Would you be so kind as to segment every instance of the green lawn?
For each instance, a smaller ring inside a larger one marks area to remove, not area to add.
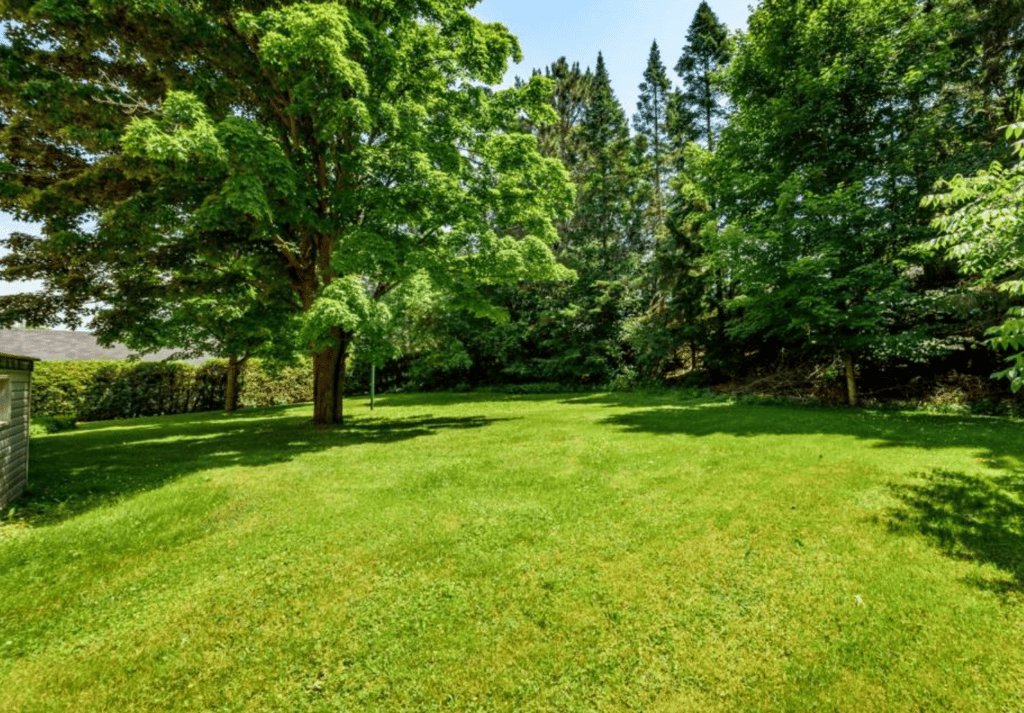
[[[91,424],[33,441],[31,494],[0,530],[0,711],[1024,711],[1024,436],[1020,422],[980,418],[750,405],[669,396],[615,395],[522,397],[478,394],[388,396],[371,415],[364,401],[348,401],[349,426],[320,432],[309,424],[310,406]]]

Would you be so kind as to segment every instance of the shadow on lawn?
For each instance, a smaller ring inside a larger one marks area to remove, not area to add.
[[[1007,579],[995,581],[979,578],[971,580],[972,584],[1004,596],[1024,594],[1024,473],[981,478],[956,472],[937,470],[925,476],[925,483],[916,485],[894,485],[891,489],[902,505],[891,511],[888,526],[892,532],[920,532],[935,543],[947,556],[992,565],[1008,575]]]
[[[246,410],[230,416],[211,414],[173,417],[159,421],[93,423],[33,443],[28,491],[15,502],[15,518],[34,526],[53,524],[98,507],[197,472],[232,466],[255,467],[289,461],[300,454],[362,444],[386,444],[427,436],[446,430],[482,428],[500,420],[481,417],[444,418],[427,415],[404,418],[382,418],[368,415],[348,416],[344,427],[318,428],[311,424],[308,414],[294,415],[294,408]]]
[[[918,413],[878,412],[836,407],[793,405],[737,405],[730,402],[696,398],[689,400],[661,399],[658,406],[650,408],[650,398],[631,394],[603,394],[567,399],[566,404],[599,404],[631,410],[610,415],[602,421],[628,432],[668,435],[683,434],[697,437],[722,434],[744,437],[767,435],[810,435],[814,434],[843,435],[875,441],[875,448],[892,448],[903,447],[929,449],[963,448],[973,451],[977,461],[997,470],[1016,470],[1024,464],[1024,438],[1020,438],[1020,424],[999,418],[965,417]]]

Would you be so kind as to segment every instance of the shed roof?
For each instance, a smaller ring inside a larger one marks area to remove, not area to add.
[[[0,352],[0,358],[8,358],[24,360],[33,361],[39,361],[39,359],[35,357],[32,357],[19,354],[15,354],[4,352]]]
[[[98,343],[95,336],[88,332],[46,329],[0,329],[0,353],[28,353],[36,355],[33,359],[39,361],[55,361],[126,360],[133,358],[143,361],[167,361],[178,352],[172,349],[164,349],[147,355],[138,355],[121,343],[106,348]],[[193,364],[200,364],[210,357],[180,359]]]

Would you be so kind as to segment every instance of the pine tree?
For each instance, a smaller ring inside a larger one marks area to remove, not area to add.
[[[559,261],[576,272],[578,280],[553,284],[526,284],[495,289],[496,301],[508,312],[509,320],[502,324],[487,324],[475,319],[452,322],[452,335],[462,344],[473,366],[467,373],[467,381],[503,379],[598,385],[607,383],[623,365],[627,356],[621,336],[624,321],[636,313],[635,273],[640,253],[633,199],[636,187],[642,184],[633,168],[627,116],[614,96],[603,56],[598,56],[596,73],[561,59],[534,73],[552,80],[551,104],[556,118],[546,123],[526,126],[537,138],[542,154],[561,158],[577,188],[574,216],[558,223],[558,238],[555,251]]]
[[[550,102],[558,121],[528,126],[529,130],[537,136],[539,149],[542,155],[559,158],[572,176],[578,170],[582,160],[580,130],[593,77],[590,69],[583,71],[577,61],[570,65],[564,55],[542,70],[534,70],[533,74],[544,76],[552,81],[553,87]],[[521,86],[526,84],[517,79],[517,84]]]
[[[647,311],[631,341],[646,371],[651,374],[677,367],[697,368],[699,353],[703,353],[704,368],[715,368],[728,350],[724,309],[725,279],[720,271],[703,267],[704,241],[717,230],[710,213],[712,206],[703,190],[707,163],[723,118],[722,95],[712,76],[727,64],[729,57],[728,31],[706,3],[702,1],[688,30],[687,43],[675,68],[683,82],[683,88],[670,92],[667,105],[668,156],[674,174],[671,195],[664,198],[665,212],[661,239],[656,242],[651,269],[653,294]],[[717,318],[714,329],[707,322],[708,312],[714,312]],[[681,360],[678,356],[684,344],[688,352],[688,360]],[[706,152],[692,144],[703,140]]]
[[[584,174],[578,186],[577,210],[571,252],[565,263],[577,271],[579,279],[572,289],[572,303],[579,312],[573,320],[577,327],[571,337],[572,344],[582,361],[582,371],[587,374],[597,367],[603,370],[605,381],[624,364],[625,354],[621,336],[623,323],[636,314],[638,309],[634,283],[641,252],[636,232],[637,221],[633,195],[638,179],[631,160],[629,130],[625,112],[614,95],[603,56],[599,53],[581,128],[585,159]]]
[[[656,40],[651,47],[643,82],[639,86],[640,92],[637,104],[638,110],[633,119],[633,125],[637,134],[646,140],[646,156],[648,160],[652,186],[651,227],[652,238],[657,235],[664,222],[664,207],[669,168],[668,154],[671,146],[668,115],[671,86]]]
[[[725,24],[721,22],[707,3],[702,1],[695,14],[687,34],[687,42],[674,69],[682,80],[684,87],[679,97],[679,115],[694,118],[695,138],[704,140],[708,151],[714,151],[715,135],[727,113],[722,105],[725,94],[714,82],[713,75],[728,64],[731,53],[728,30]]]
[[[589,100],[584,113],[581,134],[585,147],[588,174],[581,187],[577,213],[583,230],[600,243],[605,260],[612,264],[624,255],[614,255],[618,248],[624,247],[625,219],[629,212],[629,198],[631,187],[629,172],[629,132],[625,114],[613,91],[603,57],[599,52]]]

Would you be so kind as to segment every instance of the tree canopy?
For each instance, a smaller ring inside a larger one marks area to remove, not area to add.
[[[981,286],[994,286],[1012,298],[1024,297],[1024,121],[1007,126],[1006,136],[1012,143],[1012,152],[1016,158],[1009,166],[995,160],[987,169],[967,177],[960,175],[938,182],[937,187],[942,191],[923,198],[924,205],[935,205],[942,209],[933,222],[942,232],[930,242],[930,248],[944,251],[956,260],[961,270]],[[1012,351],[1007,358],[1012,366],[994,375],[1009,378],[1014,392],[1024,389],[1024,307],[1013,306],[1001,324],[989,330],[994,346]]]
[[[574,386],[685,378],[697,383],[730,382],[790,368],[812,372],[832,399],[872,397],[926,372],[1004,373],[1020,389],[1020,275],[1017,217],[1019,159],[1009,158],[1003,128],[1014,121],[1024,83],[1024,0],[762,0],[741,32],[729,32],[707,1],[698,5],[670,79],[657,41],[635,49],[646,61],[632,123],[616,98],[602,52],[592,69],[560,57],[505,89],[493,89],[520,48],[506,28],[474,19],[471,0],[180,3],[169,0],[17,0],[0,10],[0,210],[44,225],[40,237],[15,233],[1,239],[0,279],[42,278],[43,293],[0,298],[0,323],[88,323],[104,340],[234,354],[286,352],[294,344],[313,360],[317,423],[339,421],[346,364],[382,365],[396,384],[442,386],[540,381]]]
[[[479,292],[480,285],[527,278],[565,278],[547,247],[557,238],[553,222],[567,211],[572,192],[560,162],[539,155],[535,137],[520,128],[523,115],[538,123],[551,118],[547,80],[536,76],[520,87],[495,92],[483,86],[500,80],[509,59],[519,57],[518,41],[501,25],[481,23],[467,11],[471,3],[452,0],[395,3],[227,2],[193,7],[172,1],[91,3],[82,1],[9,3],[4,14],[7,40],[0,56],[0,89],[6,169],[3,208],[45,224],[41,239],[18,245],[17,274],[44,277],[62,309],[80,314],[96,298],[115,303],[126,297],[105,266],[162,252],[203,250],[216,261],[219,226],[244,225],[244,253],[289,285],[293,308],[302,314],[302,339],[313,356],[316,387],[314,421],[328,424],[340,419],[340,389],[348,346],[360,327],[363,276],[376,283],[377,298],[421,272],[457,304],[482,313],[498,314]],[[140,216],[150,216],[150,231],[134,232]]]

